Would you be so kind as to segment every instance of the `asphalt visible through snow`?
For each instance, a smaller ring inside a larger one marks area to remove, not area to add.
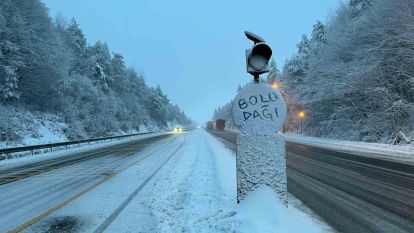
[[[338,232],[355,233],[360,232],[385,233],[414,232],[414,164],[402,163],[331,150],[306,145],[286,142],[287,160],[288,191],[294,195],[324,219]],[[236,133],[224,131],[209,131],[214,135],[221,139],[224,144],[236,152]]]
[[[127,143],[123,143],[94,150],[91,150],[87,152],[72,154],[74,153],[69,154],[65,156],[60,156],[56,158],[50,159],[44,161],[17,166],[10,168],[0,169],[0,185],[6,184],[12,182],[28,177],[46,172],[68,166],[80,163],[118,153],[134,153],[140,148],[144,146],[149,143],[171,136],[171,134],[165,134],[152,137],[146,138]]]
[[[152,156],[165,147],[173,143],[177,135],[173,134],[164,134],[156,136],[127,142],[78,153],[70,153],[60,157],[14,167],[0,169],[0,232],[18,232],[30,226],[84,194],[128,168]],[[69,216],[63,219],[47,219],[50,223],[46,232],[76,232],[80,225],[81,221],[74,217]],[[152,152],[139,153],[149,147],[153,147]]]

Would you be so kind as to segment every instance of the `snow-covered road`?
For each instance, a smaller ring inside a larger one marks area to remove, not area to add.
[[[24,232],[292,232],[296,233],[307,232],[322,232],[331,231],[328,227],[291,205],[287,209],[280,203],[270,188],[262,187],[249,195],[240,205],[236,204],[235,156],[215,138],[201,129],[155,142],[139,150],[130,148],[128,155],[113,154],[47,172],[0,186],[0,233],[21,226]]]
[[[403,233],[414,232],[413,215],[413,175],[414,167],[407,162],[393,161],[375,156],[365,156],[358,153],[355,154],[337,151],[299,143],[286,142],[287,162],[288,191],[297,197],[323,218],[332,226],[340,232],[369,232],[378,233],[399,232]],[[236,150],[236,141],[237,133],[225,131],[209,131],[232,150]]]
[[[18,230],[31,224],[64,205],[73,200],[104,182],[108,180],[121,171],[157,153],[156,152],[173,143],[176,137],[158,140],[154,144],[147,145],[141,140],[129,142],[125,144],[118,144],[90,151],[84,151],[78,154],[71,154],[67,156],[41,161],[36,160],[31,164],[27,160],[22,167],[7,167],[1,170],[0,180],[16,179],[15,181],[0,185],[0,232],[5,232],[13,229]],[[60,164],[61,160],[68,162],[64,164]],[[24,178],[27,175],[31,176]]]

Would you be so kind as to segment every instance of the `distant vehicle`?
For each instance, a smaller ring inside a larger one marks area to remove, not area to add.
[[[218,130],[223,131],[225,128],[225,120],[221,119],[217,119],[216,121],[215,128],[216,126],[216,130]]]
[[[175,129],[173,130],[175,133],[179,133],[183,131],[183,128],[179,127],[175,127],[177,128],[173,128]]]
[[[206,124],[207,131],[208,130],[213,130],[214,129],[214,125],[213,121],[208,121]]]
[[[179,133],[184,131],[184,128],[182,126],[178,125],[176,125],[172,131],[175,133]]]

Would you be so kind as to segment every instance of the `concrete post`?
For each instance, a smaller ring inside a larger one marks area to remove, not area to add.
[[[236,159],[237,175],[237,201],[240,202],[248,192],[253,190],[261,185],[267,185],[273,189],[277,194],[279,199],[287,206],[287,188],[286,167],[285,144],[285,140],[283,136],[275,133],[271,135],[260,135],[240,134],[237,138],[237,155]]]

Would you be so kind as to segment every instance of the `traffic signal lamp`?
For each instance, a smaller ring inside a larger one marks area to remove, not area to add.
[[[261,37],[245,30],[246,37],[254,42],[254,46],[251,48],[246,50],[246,62],[247,72],[254,76],[257,80],[259,75],[264,73],[269,72],[268,65],[270,59],[272,55],[272,50],[265,42]]]

